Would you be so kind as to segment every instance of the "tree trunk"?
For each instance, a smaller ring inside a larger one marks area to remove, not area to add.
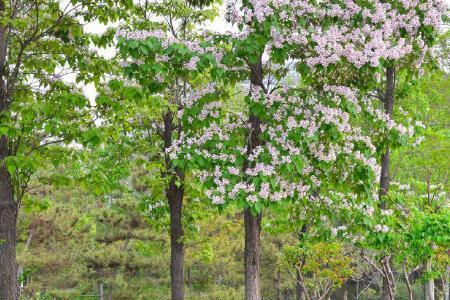
[[[182,206],[184,190],[183,190],[182,186],[178,187],[176,185],[176,179],[172,178],[170,182],[168,195],[170,214],[171,258],[171,278],[172,300],[180,300],[184,299],[184,248],[183,237],[182,214]]]
[[[16,241],[17,204],[14,199],[11,177],[4,163],[4,159],[10,154],[6,136],[0,136],[0,299],[14,300],[18,298],[16,255],[15,251]],[[2,122],[3,114],[9,107],[9,103],[7,87],[7,47],[6,28],[0,23],[0,122]],[[6,9],[4,0],[0,0],[0,15],[4,15]]]
[[[426,283],[425,290],[425,299],[428,300],[435,300],[435,288],[434,279],[430,278]],[[431,272],[432,270],[432,262],[431,258],[427,260],[426,264],[426,268],[427,272]]]
[[[297,268],[296,271],[296,299],[298,300],[302,300],[303,294],[303,289],[300,283],[301,281],[300,276],[300,272]]]
[[[441,277],[440,279],[435,282],[435,286],[436,296],[437,300],[444,300],[445,294],[445,283],[444,278]]]
[[[13,197],[13,192],[10,174],[3,163],[4,158],[8,155],[7,142],[6,137],[2,136],[0,138],[0,299],[14,300],[18,298],[17,271],[16,258],[16,254],[15,250],[16,246],[16,234],[17,206]]]
[[[405,262],[403,265],[403,271],[404,275],[405,283],[407,287],[408,293],[408,299],[410,300],[414,300],[413,293],[410,280],[410,275],[407,269],[406,264]]]
[[[295,268],[296,270],[296,298],[297,300],[301,300],[304,298],[302,297],[308,298],[308,293],[303,289],[306,289],[306,286],[303,287],[301,283],[302,279],[301,274],[299,269]],[[304,224],[298,233],[298,237],[299,243],[302,242],[307,232],[308,232],[309,226],[308,224]],[[313,196],[318,196],[318,192],[314,190]],[[302,266],[305,262],[305,260],[303,257],[302,260]]]
[[[394,101],[395,83],[395,73],[394,68],[388,68],[386,71],[386,88],[385,92],[384,105],[385,113],[392,119]],[[380,189],[379,193],[380,199],[387,194],[389,190],[390,180],[389,174],[390,162],[390,148],[387,144],[381,156],[381,164]],[[385,203],[383,200],[381,203],[383,209],[385,207]]]
[[[391,297],[389,284],[388,280],[384,277],[383,277],[382,294],[382,300],[394,300]]]
[[[380,191],[379,189],[379,194],[381,202],[381,208],[386,209],[386,204],[382,197],[387,195],[389,190],[390,182],[389,170],[390,166],[390,147],[387,143],[381,157]],[[395,83],[395,71],[393,67],[389,67],[386,71],[386,85],[385,92],[384,105],[385,113],[392,119],[394,101]],[[389,279],[385,276],[383,276],[382,297],[383,300],[392,300],[393,295],[391,295],[389,283]]]
[[[395,284],[395,279],[392,270],[392,258],[390,257],[383,257],[381,261],[381,267],[383,271],[383,278],[382,295],[382,299],[393,300],[394,300],[395,296],[396,285]]]
[[[187,278],[189,291],[192,295],[192,282],[191,273],[191,269],[192,268],[188,267],[187,272]]]
[[[450,300],[450,284],[449,280],[450,274],[450,266],[447,266],[447,271],[444,277],[445,278],[444,283],[444,300]]]
[[[260,239],[261,223],[261,214],[254,216],[248,208],[244,210],[245,236],[245,256],[244,260],[245,268],[245,290],[246,300],[261,300],[260,285],[260,265],[261,243]]]
[[[168,186],[166,189],[166,197],[168,201],[170,214],[170,226],[171,256],[170,271],[171,279],[171,300],[184,300],[184,249],[183,236],[182,213],[182,209],[184,193],[183,180],[184,182],[184,173],[178,168],[174,168],[170,157],[166,154],[165,161],[166,172],[163,176],[170,176],[170,181]],[[173,124],[173,113],[169,111],[163,115],[164,125],[163,139],[164,141],[164,151],[172,146],[172,135],[175,129],[181,131],[181,125],[177,126]]]
[[[245,272],[245,292],[246,300],[261,300],[260,265],[261,243],[260,238],[262,214],[253,215],[250,208],[246,208],[244,212],[245,238],[244,264]],[[248,141],[247,152],[248,155],[252,154],[254,149],[261,144],[261,120],[250,111],[249,114],[249,122],[251,125]],[[258,63],[249,65],[251,74],[250,79],[251,86],[259,86],[266,92],[263,82],[262,58],[260,55]],[[244,162],[243,170],[247,169],[250,163],[248,160]]]
[[[275,281],[276,293],[276,300],[281,300],[281,274],[280,270],[277,270],[276,275]]]
[[[99,300],[105,300],[104,295],[104,288],[103,283],[99,283]]]

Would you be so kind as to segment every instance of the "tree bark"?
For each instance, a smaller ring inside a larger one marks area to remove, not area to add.
[[[298,300],[302,300],[303,294],[303,289],[301,284],[300,283],[301,281],[300,276],[300,272],[297,268],[296,270],[296,299]]]
[[[386,257],[386,256],[382,258],[381,263],[381,268],[383,272],[382,274],[383,276],[382,295],[382,299],[393,300],[394,300],[395,296],[395,288],[396,290],[395,279],[392,270],[392,258],[390,257]]]
[[[15,250],[16,244],[17,205],[14,199],[11,177],[4,163],[4,159],[10,154],[10,150],[8,146],[8,140],[6,136],[0,136],[0,299],[16,300],[18,296],[16,254]],[[0,122],[2,121],[3,113],[8,109],[9,105],[7,86],[7,47],[6,38],[7,32],[6,27],[0,24]],[[4,0],[0,0],[0,15],[4,16],[6,8]]]
[[[260,238],[262,214],[253,215],[250,208],[246,208],[244,212],[245,238],[244,262],[245,274],[245,300],[261,300],[260,266],[261,244]],[[261,120],[250,111],[249,114],[249,122],[251,126],[249,134],[247,150],[248,155],[252,154],[254,149],[261,144]],[[264,89],[264,92],[266,92],[263,82],[262,58],[260,57],[258,63],[249,65],[251,74],[250,79],[251,86],[258,86]],[[245,171],[249,166],[249,161],[245,161],[243,168]]]
[[[435,286],[434,281],[431,277],[426,283],[425,288],[425,299],[428,300],[435,300]],[[427,260],[426,264],[426,268],[427,272],[431,272],[432,270],[432,263],[431,258]]]
[[[104,288],[103,283],[99,283],[99,300],[105,300],[104,295]]]
[[[184,173],[178,168],[174,168],[169,156],[167,154],[165,159],[166,167],[166,172],[165,176],[170,176],[169,184],[166,190],[166,197],[168,201],[170,214],[170,229],[171,251],[171,262],[170,266],[171,282],[171,300],[184,300],[184,249],[183,236],[182,213],[182,209],[184,193],[183,180],[184,182]],[[164,115],[164,131],[163,135],[164,145],[164,150],[168,149],[172,144],[172,135],[174,130],[178,128],[180,131],[180,127],[173,126],[173,117],[170,111]]]
[[[192,295],[192,283],[191,272],[191,268],[188,267],[187,272],[187,280],[189,291]]]
[[[389,191],[390,181],[389,168],[390,170],[390,147],[388,142],[381,156],[381,163],[380,186],[379,195],[381,202],[381,208],[386,209],[386,204],[382,197],[387,195]],[[392,66],[386,69],[386,83],[384,99],[384,105],[385,113],[392,119],[394,101],[395,83],[395,70]],[[382,298],[384,300],[393,300],[393,295],[391,295],[392,288],[390,285],[389,280],[390,279],[383,275]]]
[[[450,285],[449,281],[450,273],[450,266],[447,266],[447,271],[444,277],[445,278],[444,283],[444,300],[450,300]]]
[[[403,270],[405,279],[406,287],[407,285],[408,295],[408,299],[410,300],[414,300],[413,293],[411,285],[409,273],[406,268],[406,267],[405,263],[403,266]]]
[[[387,144],[382,154],[381,159],[380,189],[379,193],[380,199],[388,194],[390,183],[389,169],[390,167],[390,148],[388,144]],[[394,68],[388,68],[386,71],[386,88],[385,92],[384,105],[385,113],[392,119],[394,101],[395,83],[395,73]],[[381,201],[382,208],[385,208],[385,201]]]
[[[304,298],[308,298],[307,292],[306,294],[306,286],[302,286],[301,282],[303,282],[301,275],[300,270],[296,268],[296,298],[297,300],[301,300]],[[303,224],[298,233],[298,238],[299,242],[302,242],[305,237],[306,233],[307,233],[310,226],[307,224]],[[314,190],[313,196],[318,196],[318,192]],[[303,257],[302,260],[302,266],[305,262],[305,260]]]
[[[245,236],[245,256],[244,260],[245,268],[245,292],[246,300],[261,300],[260,283],[260,265],[261,245],[260,236],[262,215],[260,214],[254,216],[249,208],[244,210]]]
[[[177,187],[176,182],[176,178],[172,178],[169,185],[168,197],[170,213],[171,259],[171,278],[172,300],[180,300],[184,299],[184,248],[183,237],[182,214],[182,204],[184,191],[182,187],[183,186]]]
[[[277,270],[276,275],[275,281],[276,293],[276,300],[281,300],[281,274],[280,270]]]
[[[5,136],[1,136],[0,139],[0,299],[14,300],[18,298],[17,271],[16,258],[16,254],[15,250],[16,246],[16,233],[17,211],[17,206],[13,196],[13,192],[10,174],[3,163],[3,161],[8,154],[7,144],[7,140]]]

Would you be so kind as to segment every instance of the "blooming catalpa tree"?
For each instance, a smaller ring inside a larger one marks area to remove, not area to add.
[[[118,124],[130,122],[139,124],[131,127],[133,138],[147,150],[153,147],[160,149],[156,158],[143,151],[146,163],[154,163],[161,176],[158,180],[158,187],[162,189],[169,208],[170,216],[171,258],[171,281],[172,299],[184,299],[184,242],[183,213],[186,194],[185,175],[189,170],[187,164],[182,162],[175,164],[174,159],[167,151],[177,139],[183,136],[185,129],[179,114],[194,101],[207,101],[201,99],[219,99],[228,92],[221,86],[219,77],[233,79],[234,74],[223,76],[224,66],[216,64],[223,55],[223,50],[213,45],[211,41],[196,38],[197,34],[195,27],[215,15],[215,7],[200,10],[183,2],[167,0],[151,2],[137,9],[139,16],[131,27],[154,29],[148,30],[119,31],[118,36],[118,45],[123,62],[124,72],[129,81],[125,84],[115,80],[110,82],[110,94],[130,101],[122,101],[123,105],[116,116],[125,121]],[[167,16],[166,21],[152,22],[150,16]],[[161,206],[161,202],[149,204],[149,209]],[[206,84],[214,80],[217,84]],[[138,19],[144,15],[144,20]]]
[[[389,190],[390,147],[405,143],[413,132],[411,126],[397,126],[393,118],[394,98],[400,93],[398,85],[402,77],[409,81],[413,79],[420,67],[429,48],[434,42],[443,20],[447,7],[443,0],[430,1],[324,1],[317,3],[310,1],[253,1],[245,2],[241,9],[231,9],[230,18],[241,26],[247,34],[252,35],[255,31],[255,27],[245,25],[257,23],[261,25],[263,36],[271,35],[266,40],[273,57],[283,59],[288,53],[299,60],[299,70],[305,79],[311,78],[310,84],[326,82],[357,87],[371,97],[380,99],[384,109],[377,109],[375,103],[372,113],[380,121],[377,132],[372,135],[381,154],[381,171],[379,196],[383,197],[380,203],[382,209],[386,207],[384,199]],[[384,284],[384,299],[393,298],[394,289],[388,287]],[[385,268],[390,269],[389,265],[385,263]]]
[[[348,193],[354,192],[346,199],[362,210],[369,209],[378,198],[375,187],[379,179],[389,177],[384,163],[381,169],[376,160],[378,147],[371,138],[378,129],[387,128],[386,135],[394,134],[400,141],[413,134],[412,127],[394,122],[392,116],[394,62],[420,61],[433,39],[434,31],[438,28],[444,6],[443,1],[344,1],[330,2],[270,0],[260,1],[253,0],[227,4],[229,20],[239,28],[239,32],[222,35],[206,34],[193,41],[169,38],[160,32],[142,32],[124,36],[120,43],[121,51],[132,60],[126,70],[127,74],[154,94],[169,86],[180,77],[189,78],[176,118],[182,128],[166,150],[175,167],[191,170],[198,169],[198,179],[204,184],[206,194],[219,208],[232,203],[244,209],[245,232],[246,299],[261,299],[259,273],[261,214],[264,208],[278,205],[286,201],[302,201],[308,207],[308,200],[342,200]],[[224,86],[233,85],[242,78],[243,70],[250,82],[249,88],[244,90],[245,111],[229,111],[231,107],[224,102]],[[383,98],[385,112],[376,108],[368,94],[375,90],[377,98]],[[287,84],[293,67],[302,80],[294,85]],[[333,197],[308,197],[313,194],[325,195],[333,190]],[[385,92],[379,92],[378,85],[386,81]],[[377,75],[385,72],[386,80],[377,79]]]

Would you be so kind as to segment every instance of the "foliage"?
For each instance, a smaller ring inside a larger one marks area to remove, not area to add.
[[[352,257],[345,253],[342,243],[320,243],[310,244],[306,242],[295,246],[284,246],[281,255],[281,265],[289,270],[295,276],[296,272],[301,273],[297,279],[306,293],[308,298],[312,297],[321,299],[329,293],[334,288],[340,287],[354,272],[352,265]]]
[[[0,24],[9,30],[5,97],[0,99],[0,137],[8,139],[8,152],[1,164],[12,175],[15,199],[20,205],[18,228],[18,275],[23,299],[80,299],[89,295],[97,297],[102,286],[106,296],[115,299],[167,299],[170,292],[167,187],[171,182],[184,189],[183,218],[187,299],[242,299],[244,293],[242,209],[251,209],[254,214],[263,214],[261,273],[263,297],[274,299],[292,299],[295,293],[304,293],[307,299],[339,298],[343,290],[353,297],[378,297],[382,277],[409,286],[417,298],[420,285],[434,280],[439,291],[448,283],[450,213],[448,175],[450,141],[449,122],[448,32],[438,37],[440,22],[445,19],[442,0],[396,1],[229,1],[225,12],[228,19],[237,29],[232,33],[218,34],[200,30],[219,15],[219,1],[71,1],[65,8],[57,1],[25,1],[19,14],[7,3]],[[392,153],[390,192],[378,200],[379,158],[389,147]],[[384,114],[383,100],[387,68],[396,70],[395,107],[391,116]],[[85,33],[83,22],[116,23],[102,35]],[[91,47],[117,46],[118,55],[108,61]],[[98,92],[95,103],[86,98],[80,86],[93,81]],[[71,72],[76,73],[73,84],[63,78]],[[404,287],[397,296],[406,295]]]

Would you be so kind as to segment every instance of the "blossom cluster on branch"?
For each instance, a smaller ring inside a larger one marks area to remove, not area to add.
[[[330,66],[360,69],[364,66],[369,67],[369,73],[378,84],[382,81],[376,77],[382,68],[412,58],[419,67],[445,12],[445,3],[441,0],[370,1],[357,3],[351,0],[325,1],[250,0],[243,2],[231,2],[227,3],[228,19],[239,27],[239,32],[221,35],[207,32],[190,41],[172,37],[161,31],[119,32],[119,47],[126,64],[124,73],[152,93],[165,92],[169,102],[177,104],[176,118],[182,125],[166,152],[175,166],[193,171],[205,188],[205,194],[216,205],[232,203],[258,210],[283,200],[316,199],[313,195],[319,191],[322,197],[353,193],[351,205],[341,199],[342,203],[366,213],[373,207],[371,202],[378,200],[377,187],[381,167],[377,164],[378,136],[390,136],[391,142],[406,141],[415,133],[413,125],[399,123],[379,109],[375,99],[367,96],[364,87],[360,90],[352,83],[347,86],[333,82],[333,78],[304,88],[283,84],[287,79],[286,64],[291,61],[298,70],[307,65],[309,76]],[[263,77],[272,75],[281,83],[269,88],[265,78],[259,78],[260,84],[251,83],[248,90],[242,91],[240,84],[252,71],[251,66],[263,56]],[[237,91],[245,100],[245,109],[248,113],[230,111],[228,103],[233,99],[229,91]],[[254,146],[250,144],[253,130],[257,130],[260,143]],[[258,118],[259,128],[251,127],[249,115]],[[387,224],[373,229],[378,232],[387,233]],[[182,93],[175,87],[183,83]]]
[[[290,51],[300,49],[307,65],[312,68],[319,65],[325,67],[339,63],[343,60],[358,68],[368,65],[374,68],[387,61],[395,61],[403,59],[413,54],[418,66],[423,62],[423,56],[434,37],[435,33],[439,31],[448,8],[444,0],[365,1],[342,0],[338,1],[322,1],[318,2],[306,0],[252,0],[243,2],[231,0],[227,4],[229,21],[244,29],[241,38],[246,38],[259,27],[258,24],[270,24],[269,30],[264,30],[268,38],[267,47],[273,50],[286,49]]]

